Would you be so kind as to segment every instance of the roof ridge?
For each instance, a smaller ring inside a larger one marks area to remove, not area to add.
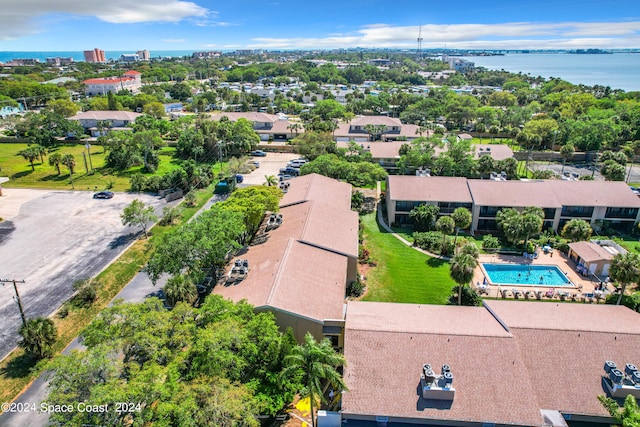
[[[289,255],[291,248],[293,244],[296,240],[293,238],[289,237],[287,245],[284,251],[274,279],[268,296],[267,297],[265,305],[271,305],[272,299],[279,284],[281,275],[284,268],[285,262]]]
[[[401,331],[389,329],[369,329],[365,327],[349,327],[347,323],[347,330],[381,333],[379,332],[399,334],[416,335],[424,335],[453,336],[476,337],[483,338],[481,337],[504,338],[515,338],[513,334],[508,331],[508,335],[501,335],[481,333],[482,334],[475,334],[464,332],[449,332],[417,331],[407,331],[405,330]]]

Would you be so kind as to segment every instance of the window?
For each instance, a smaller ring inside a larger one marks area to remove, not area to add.
[[[591,218],[593,214],[594,207],[581,206],[564,206],[562,209],[561,216],[575,217],[586,218]]]
[[[608,207],[604,218],[614,218],[631,219],[635,219],[638,214],[638,208],[628,208],[612,207]]]

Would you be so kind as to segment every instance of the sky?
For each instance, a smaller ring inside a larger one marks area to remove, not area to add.
[[[0,0],[0,51],[78,51],[96,48],[119,51],[156,50],[232,50],[245,48],[275,50],[286,49],[379,48],[416,48],[418,33],[423,37],[422,48],[497,49],[517,49],[640,48],[640,2],[633,0],[594,1],[552,0],[525,1],[515,0],[460,0],[452,1],[414,0],[263,0]]]

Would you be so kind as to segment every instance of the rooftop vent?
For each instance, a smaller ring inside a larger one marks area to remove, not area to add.
[[[624,372],[620,369],[618,369],[614,361],[605,361],[604,368],[606,375],[603,376],[603,381],[610,397],[623,399],[632,394],[636,399],[640,398],[640,372],[635,364],[627,363],[624,368]]]
[[[243,280],[247,276],[249,269],[249,261],[246,259],[237,259],[229,272],[227,280],[230,281],[238,281]]]
[[[422,368],[422,373],[420,377],[420,386],[423,399],[441,400],[450,401],[454,399],[455,390],[452,386],[453,379],[453,375],[451,372],[450,366],[446,364],[442,365],[441,374],[439,375],[435,374],[430,364],[424,364]]]
[[[430,169],[428,168],[424,168],[420,167],[420,168],[416,170],[415,174],[419,177],[429,177],[430,175]]]
[[[271,214],[267,222],[266,231],[272,230],[277,228],[282,224],[283,220],[282,214],[278,213],[279,214]]]

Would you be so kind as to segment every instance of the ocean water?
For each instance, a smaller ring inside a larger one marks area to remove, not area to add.
[[[477,56],[465,58],[480,66],[492,70],[499,70],[503,69],[510,72],[527,74],[546,78],[555,77],[576,84],[609,86],[613,89],[621,89],[627,92],[634,91],[640,91],[640,53],[584,54],[548,53],[539,53],[517,54],[513,53],[502,56]]]
[[[6,62],[18,58],[35,58],[44,63],[48,57],[72,57],[76,61],[84,61],[84,55],[82,51],[54,51],[48,52],[26,51],[4,51],[0,53],[0,62]],[[151,57],[153,58],[166,57],[174,57],[191,56],[195,50],[166,50],[162,51],[150,51]],[[119,59],[122,54],[135,54],[136,50],[132,50],[128,51],[105,51],[106,58],[115,60]]]

